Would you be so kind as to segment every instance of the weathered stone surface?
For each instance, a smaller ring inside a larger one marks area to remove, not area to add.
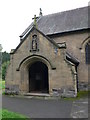
[[[84,82],[80,82],[78,85],[78,89],[82,91],[85,91],[90,90],[90,88],[89,84]]]
[[[5,94],[13,94],[18,95],[19,93],[19,85],[9,85],[5,87]]]
[[[43,62],[48,68],[48,77],[49,89],[49,93],[54,95],[58,94],[57,95],[61,93],[60,89],[64,86],[73,86],[73,89],[75,84],[74,83],[75,79],[73,73],[72,75],[73,67],[74,67],[73,64],[67,63],[65,60],[65,49],[67,48],[58,48],[56,43],[49,42],[51,41],[45,36],[41,33],[35,29],[33,29],[24,41],[16,50],[14,54],[11,54],[11,58],[9,67],[7,71],[6,78],[6,85],[9,85],[14,87],[10,90],[12,90],[12,89],[16,91],[15,85],[17,86],[18,84],[19,92],[21,92],[28,93],[30,88],[29,87],[29,72],[28,70],[31,65],[36,62],[39,61]],[[32,43],[31,41],[32,39],[32,35],[33,35],[36,34],[38,38],[38,47],[39,51],[31,51],[30,53],[30,47]],[[52,89],[55,88],[58,90],[58,93],[55,93],[57,92]],[[57,53],[55,53],[55,49],[57,48]],[[54,68],[56,69],[53,69]]]
[[[11,85],[11,86],[15,85],[19,85],[18,86],[20,93],[26,93],[30,92],[30,79],[29,69],[31,65],[38,61],[43,63],[44,64],[48,67],[48,93],[51,95],[56,96],[71,97],[75,97],[77,93],[77,85],[79,90],[88,90],[88,87],[90,90],[90,88],[88,85],[88,78],[89,80],[88,71],[89,71],[88,66],[90,65],[86,64],[85,55],[85,47],[88,42],[89,40],[90,42],[90,37],[88,37],[88,36],[90,32],[86,30],[75,31],[66,33],[57,34],[49,35],[48,37],[46,36],[40,31],[34,28],[33,30],[32,27],[24,39],[22,38],[21,42],[20,43],[14,51],[12,51],[11,55],[10,64],[7,71],[6,78],[6,85]],[[66,60],[66,54],[67,52],[72,56],[78,60],[78,66],[77,64],[72,62],[73,61]],[[37,43],[36,41],[34,45],[32,41],[32,40],[33,35],[37,36]],[[53,40],[49,39],[52,38],[53,38]],[[35,47],[34,51],[33,48],[34,47]],[[33,92],[37,92],[39,91],[35,91]],[[44,91],[40,91],[38,92],[42,92]]]
[[[89,31],[87,31],[89,32],[85,31],[81,30],[83,31],[76,31],[72,33],[68,33],[55,36],[53,34],[53,38],[56,43],[59,43],[66,42],[67,50],[68,54],[69,53],[79,60],[80,63],[79,63],[77,71],[78,72],[77,76],[78,74],[78,81],[81,82],[88,82],[89,78],[89,70],[90,72],[89,68],[89,64],[86,64],[86,60],[85,57],[86,59],[85,51],[85,47],[88,42],[89,40],[90,42],[90,38],[88,38],[90,33]],[[52,39],[52,36],[48,36],[51,37]]]
[[[77,94],[75,94],[75,90],[72,89],[67,87],[63,87],[60,89],[55,89],[51,90],[53,91],[53,96],[68,97],[76,97]]]

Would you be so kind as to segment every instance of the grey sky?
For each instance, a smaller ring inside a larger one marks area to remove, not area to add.
[[[19,37],[22,32],[29,26],[32,21],[32,17],[36,14],[38,17],[39,13],[39,8],[42,8],[43,14],[43,15],[50,14],[58,12],[64,11],[81,7],[88,6],[88,4],[89,0],[0,0],[0,44],[2,44],[3,50],[4,51],[10,52],[11,49],[15,49],[17,45],[18,45],[20,41]]]

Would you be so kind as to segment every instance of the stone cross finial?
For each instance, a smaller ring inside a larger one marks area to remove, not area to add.
[[[42,9],[40,7],[40,11],[39,15],[42,16]]]
[[[37,22],[38,16],[37,18],[35,14],[33,19],[32,17],[33,20],[34,18],[34,26],[37,27]]]

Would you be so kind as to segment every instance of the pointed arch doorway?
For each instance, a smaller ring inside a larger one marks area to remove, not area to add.
[[[48,68],[43,62],[37,61],[38,62],[34,62],[29,68],[29,92],[40,93],[49,93],[49,89],[48,74]]]

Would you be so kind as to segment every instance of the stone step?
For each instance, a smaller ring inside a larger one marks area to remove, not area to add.
[[[46,93],[24,93],[25,96],[35,96],[46,97],[50,97],[50,95]]]

